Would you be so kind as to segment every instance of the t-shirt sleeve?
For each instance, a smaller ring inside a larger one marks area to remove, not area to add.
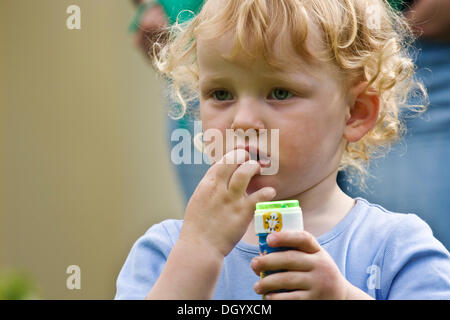
[[[409,214],[395,224],[390,232],[386,247],[381,271],[382,291],[382,298],[387,299],[425,299],[446,300],[450,299],[450,255],[446,248],[434,237],[430,228],[426,223],[417,216],[413,214]]]
[[[121,299],[132,300],[145,298],[155,283],[162,271],[171,250],[174,244],[174,240],[170,236],[164,222],[154,225],[142,236],[135,242],[118,276],[116,284],[117,288],[115,298],[117,300]]]

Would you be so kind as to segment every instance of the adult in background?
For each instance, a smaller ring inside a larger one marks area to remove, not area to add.
[[[352,197],[359,196],[364,198],[373,203],[377,203],[398,212],[413,212],[417,214],[429,224],[435,236],[449,249],[450,245],[450,87],[450,0],[416,0],[404,11],[419,38],[416,42],[418,74],[428,91],[429,99],[428,109],[420,118],[404,118],[407,129],[404,139],[395,145],[386,157],[372,162],[369,171],[373,178],[367,179],[368,190],[363,191],[349,181],[346,174],[341,172],[338,177],[338,182],[342,189]]]
[[[200,10],[203,0],[168,0],[154,1],[132,0],[137,7],[136,17],[131,23],[130,28],[134,33],[135,44],[143,53],[148,58],[152,57],[153,50],[152,46],[156,40],[163,41],[167,34],[162,32],[165,27],[176,22],[178,17],[178,22],[182,22],[192,17],[192,14],[178,14],[183,10],[190,10],[195,14]],[[172,160],[185,202],[187,203],[198,184],[210,166],[204,162],[201,164],[194,164],[194,158],[196,155],[200,159],[203,155],[194,147],[194,143],[191,139],[191,164],[175,164]],[[167,117],[166,131],[170,147],[169,156],[176,145],[181,142],[181,138],[173,137],[180,140],[171,141],[172,132],[177,129],[185,129],[189,131],[191,138],[194,138],[194,117],[190,113],[179,119],[173,119],[177,117],[177,112],[181,107],[171,99],[166,85],[165,89],[168,113],[173,116]],[[189,106],[190,111],[198,109],[198,102]]]

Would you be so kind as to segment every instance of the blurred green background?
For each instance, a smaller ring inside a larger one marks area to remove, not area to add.
[[[110,299],[114,297],[116,278],[132,245],[152,224],[167,218],[181,218],[183,204],[169,160],[168,139],[165,133],[166,114],[161,93],[162,84],[143,56],[134,46],[127,28],[135,10],[128,0],[0,0],[0,270],[0,298],[85,299]],[[81,290],[66,289],[66,267],[77,264],[81,269]],[[67,7],[74,4],[81,8],[81,30],[70,30],[66,28]]]

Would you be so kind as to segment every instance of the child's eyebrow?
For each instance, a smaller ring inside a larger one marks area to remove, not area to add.
[[[199,83],[200,88],[202,88],[204,86],[208,86],[217,84],[230,83],[231,81],[232,80],[228,78],[223,76],[206,76],[200,78]]]
[[[230,80],[227,77],[223,76],[205,76],[200,78],[200,83],[204,83],[219,82],[225,82]]]
[[[305,73],[301,73],[279,72],[268,72],[262,74],[262,77],[269,81],[275,81],[287,84],[294,84],[303,88],[312,89],[317,83],[318,79],[315,77]]]
[[[269,83],[276,83],[279,85],[292,86],[299,87],[306,90],[311,90],[316,87],[317,79],[306,75],[302,75],[282,72],[270,72],[266,73],[262,73],[261,76],[263,79]],[[200,79],[199,84],[200,87],[217,84],[224,84],[233,82],[233,80],[227,77],[223,76],[205,76]]]

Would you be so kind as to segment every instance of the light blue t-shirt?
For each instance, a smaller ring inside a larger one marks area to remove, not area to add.
[[[350,283],[377,299],[450,299],[450,254],[440,242],[434,238],[428,225],[415,214],[403,214],[390,212],[378,205],[371,204],[362,198],[356,198],[356,205],[333,229],[317,238],[320,244],[332,257],[342,273]],[[160,275],[171,250],[178,238],[183,220],[166,220],[152,226],[133,246],[117,279],[117,290],[115,299],[144,299]],[[222,271],[215,290],[214,299],[262,299],[253,291],[253,285],[260,279],[250,268],[250,261],[260,253],[257,246],[240,241],[224,260]],[[184,267],[180,264],[180,273]]]

